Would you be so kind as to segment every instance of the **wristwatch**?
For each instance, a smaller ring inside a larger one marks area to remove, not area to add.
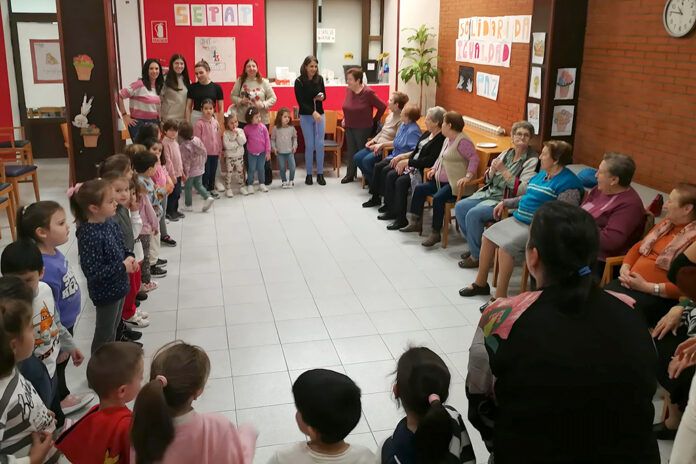
[[[660,294],[660,285],[656,283],[657,284],[654,284],[653,292],[655,296],[659,296]]]

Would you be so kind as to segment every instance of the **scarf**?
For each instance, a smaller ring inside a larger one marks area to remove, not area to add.
[[[666,271],[669,270],[670,265],[676,255],[680,253],[690,245],[696,238],[696,221],[692,221],[683,228],[672,240],[657,258],[656,263],[657,267]],[[647,256],[651,253],[654,243],[673,229],[674,225],[669,219],[665,219],[651,230],[643,240],[639,248],[640,255]]]

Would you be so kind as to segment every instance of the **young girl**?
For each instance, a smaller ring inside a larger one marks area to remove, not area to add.
[[[138,267],[133,255],[126,250],[121,233],[117,224],[111,220],[116,211],[116,203],[113,188],[106,180],[94,179],[70,188],[68,192],[72,211],[77,224],[76,234],[81,267],[87,281],[89,295],[96,308],[95,331],[91,348],[92,353],[104,343],[115,340],[116,331],[120,321],[123,301],[129,289],[129,279],[127,274],[137,272]]]
[[[154,356],[150,371],[150,381],[141,388],[134,405],[131,438],[138,464],[159,462],[163,464],[192,463],[207,464],[228,463],[251,464],[253,457],[257,433],[251,428],[242,426],[238,429],[225,417],[214,414],[199,414],[192,408],[192,402],[201,396],[210,371],[210,360],[202,348],[177,341],[164,346]]]
[[[294,179],[296,166],[294,156],[297,149],[297,133],[295,128],[291,124],[291,117],[289,108],[283,107],[278,111],[275,121],[275,127],[271,135],[271,141],[272,151],[277,155],[282,184],[281,188],[290,188],[294,187]],[[289,170],[289,181],[287,180],[285,171],[287,166]]]
[[[172,247],[176,246],[176,241],[169,235],[167,231],[165,214],[169,198],[169,194],[173,191],[175,180],[168,172],[165,165],[169,162],[163,150],[163,144],[157,139],[150,138],[144,141],[144,145],[149,151],[157,156],[157,162],[155,166],[155,173],[152,177],[156,187],[156,194],[162,206],[163,213],[160,218],[160,242],[166,245]],[[159,247],[155,246],[155,252],[150,261],[151,265],[155,266],[159,255]]]
[[[134,226],[134,236],[137,237],[134,249],[135,258],[138,263],[141,270],[141,291],[147,293],[152,291],[158,288],[157,283],[153,281],[150,272],[150,266],[145,264],[145,260],[149,265],[149,252],[151,237],[159,231],[159,221],[153,207],[149,200],[146,189],[135,180],[131,180],[129,186],[131,198],[129,207],[132,211],[134,207],[138,206],[138,213],[141,222],[139,232],[135,228],[135,223],[131,222]]]
[[[265,182],[264,167],[265,161],[270,160],[271,145],[268,131],[265,125],[261,123],[261,119],[258,107],[252,106],[246,112],[244,132],[247,140],[248,160],[248,164],[247,187],[242,187],[240,191],[244,195],[255,193],[253,185],[255,172],[257,174],[259,182],[259,187],[262,192],[269,192]]]
[[[232,183],[233,177],[237,177],[237,180],[240,185],[243,183],[243,171],[244,145],[246,142],[246,137],[244,131],[238,127],[239,123],[236,113],[232,112],[226,118],[225,123],[226,129],[223,135],[224,156],[227,169],[225,178],[226,194],[227,197],[233,197]]]
[[[219,198],[215,188],[215,180],[219,157],[221,153],[222,149],[221,137],[219,124],[215,116],[215,105],[213,101],[209,99],[205,99],[202,103],[202,118],[197,121],[194,127],[194,135],[202,141],[206,149],[207,156],[203,178],[203,185],[214,198]]]
[[[392,436],[385,441],[381,451],[381,462],[385,464],[430,462],[437,463],[451,462],[472,464],[476,462],[472,446],[461,416],[453,407],[444,404],[448,398],[450,381],[450,373],[442,359],[430,349],[423,347],[414,347],[407,350],[398,360],[396,374],[396,382],[393,388],[394,395],[406,412],[406,417],[399,422]]]
[[[177,139],[178,131],[178,123],[174,120],[166,120],[163,125],[164,136],[162,139],[164,157],[167,171],[173,183],[173,189],[167,200],[166,218],[175,222],[184,217],[184,215],[178,211],[179,200],[181,191],[181,179],[183,175],[183,170],[180,150]]]
[[[81,294],[79,285],[65,257],[57,247],[67,243],[69,235],[69,227],[64,209],[57,203],[53,201],[40,201],[24,207],[20,207],[17,214],[17,234],[19,239],[31,239],[35,241],[41,252],[44,265],[44,273],[42,279],[51,289],[61,322],[72,336],[76,321],[81,309]],[[58,387],[57,393],[60,399],[60,406],[65,414],[69,414],[87,405],[95,395],[90,393],[78,395],[71,394],[66,384],[65,373],[69,357],[56,364]]]
[[[214,202],[214,197],[202,186],[202,178],[205,168],[207,156],[206,149],[202,141],[197,137],[193,135],[193,128],[188,122],[184,121],[179,125],[180,148],[182,159],[182,164],[185,181],[184,187],[185,201],[184,211],[193,211],[192,202],[192,188],[195,188],[204,201],[203,212],[208,211]]]
[[[32,355],[34,344],[34,332],[31,319],[33,313],[31,303],[33,296],[32,291],[20,278],[12,276],[0,277],[0,293],[4,296],[0,301],[0,388],[0,395],[3,399],[0,409],[0,416],[4,425],[0,431],[0,457],[10,460],[5,462],[57,462],[59,456],[56,452],[51,435],[55,429],[54,418],[33,387],[16,369],[16,364]]]

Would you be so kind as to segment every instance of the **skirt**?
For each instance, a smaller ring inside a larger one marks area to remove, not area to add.
[[[509,217],[493,225],[485,230],[483,236],[488,239],[511,255],[516,262],[521,262],[524,258],[529,232],[529,225],[522,223],[513,217]]]

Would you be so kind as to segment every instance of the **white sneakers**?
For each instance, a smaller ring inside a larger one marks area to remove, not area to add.
[[[286,182],[282,182],[281,187],[283,189],[290,189],[294,188],[294,181],[284,181]]]
[[[246,186],[242,186],[240,189],[240,193],[245,196],[250,194],[250,193]],[[251,188],[251,194],[253,194],[253,185]]]
[[[150,325],[149,320],[143,318],[139,316],[136,311],[136,314],[134,315],[129,319],[125,321],[125,323],[133,327],[140,328],[148,327]]]
[[[60,404],[62,410],[65,415],[67,415],[79,410],[87,406],[96,396],[92,393],[88,392],[83,394],[71,394],[61,401]]]
[[[224,184],[218,181],[218,182],[215,183],[215,187],[218,192],[225,192],[225,188]]]
[[[204,202],[202,209],[203,212],[207,212],[212,206],[215,200],[212,196],[210,197],[208,197]]]
[[[232,198],[234,195],[234,193],[232,189],[228,189],[225,194],[227,196],[225,197]]]
[[[263,184],[262,183],[259,187],[260,191],[265,193],[269,191],[269,190],[267,186]]]
[[[183,206],[182,209],[182,211],[187,212],[192,212],[194,211],[193,206]]]

